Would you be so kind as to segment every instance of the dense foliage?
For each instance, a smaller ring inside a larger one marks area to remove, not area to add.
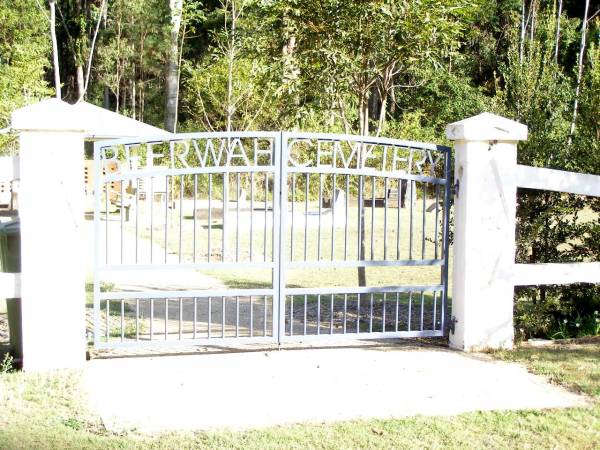
[[[180,130],[262,129],[294,129],[350,132],[443,142],[445,124],[487,110],[528,124],[531,138],[519,148],[520,163],[600,174],[600,2],[583,0],[321,0],[57,0],[57,28],[63,98],[74,103],[79,97],[153,124]],[[518,259],[519,263],[600,260],[600,200],[524,190],[518,194]],[[39,0],[0,1],[0,128],[6,127],[11,109],[49,94],[53,78],[47,2]],[[555,334],[600,309],[600,286],[553,287],[520,289],[516,297],[518,328],[524,336]],[[174,69],[178,83],[167,82]]]

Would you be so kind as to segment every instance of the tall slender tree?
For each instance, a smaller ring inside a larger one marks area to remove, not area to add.
[[[586,41],[588,17],[589,6],[590,2],[589,0],[585,0],[585,4],[583,18],[581,26],[581,36],[580,49],[578,59],[577,74],[574,103],[573,108],[573,113],[568,140],[568,144],[571,145],[573,140],[573,136],[575,133],[576,123],[578,111],[578,105],[581,86],[581,82],[584,68],[584,58],[586,46]]]
[[[54,74],[55,90],[55,95],[57,99],[61,99],[61,91],[60,72],[59,63],[58,48],[56,34],[56,9],[55,0],[49,0],[50,14],[50,29],[52,45],[53,61]]]
[[[167,67],[165,87],[165,128],[171,132],[175,132],[177,127],[178,100],[179,98],[179,61],[180,57],[179,38],[183,9],[183,0],[169,0],[169,7],[171,20],[170,24],[169,45],[167,59]]]

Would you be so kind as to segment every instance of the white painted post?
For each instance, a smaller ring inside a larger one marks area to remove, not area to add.
[[[454,320],[454,331],[450,333],[450,347],[466,351],[487,349],[512,348],[514,339],[513,318],[514,283],[512,278],[515,254],[515,235],[517,143],[527,138],[527,126],[489,113],[484,113],[446,126],[446,136],[455,143],[455,181],[457,188],[455,199],[453,287],[451,316]]]
[[[85,362],[86,354],[85,323],[85,267],[83,235],[83,188],[84,131],[74,107],[57,99],[51,99],[15,111],[12,116],[12,127],[20,132],[20,170],[19,213],[21,224],[21,281],[23,370],[32,371],[80,367]]]

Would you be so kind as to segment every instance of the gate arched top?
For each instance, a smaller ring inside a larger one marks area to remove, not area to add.
[[[168,170],[172,176],[195,172],[238,172],[243,168],[248,171],[272,170],[276,167],[289,172],[318,173],[331,173],[378,176],[393,178],[405,178],[434,183],[444,184],[450,148],[430,143],[371,136],[303,132],[235,131],[231,132],[203,132],[175,134],[167,137],[128,138],[96,142],[95,147],[95,158],[106,161],[117,160],[128,161],[127,167],[143,170],[146,175],[157,169]]]

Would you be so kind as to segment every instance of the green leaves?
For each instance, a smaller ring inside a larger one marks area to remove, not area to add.
[[[35,0],[24,0],[16,2],[9,0],[0,0],[0,128],[8,127],[11,112],[17,108],[33,102],[49,94],[48,86],[44,78],[45,72],[49,66],[50,41],[48,37],[48,27],[44,11],[37,7]],[[6,137],[0,136],[0,153],[7,150],[8,141]]]

